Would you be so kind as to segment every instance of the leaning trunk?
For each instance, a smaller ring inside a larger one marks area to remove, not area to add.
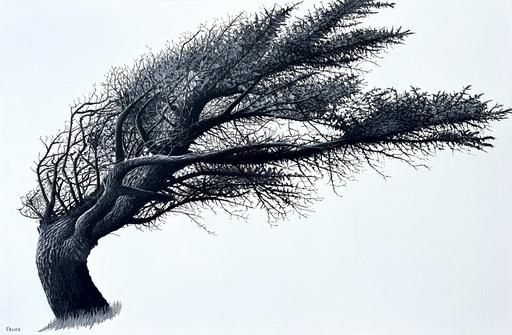
[[[88,313],[104,312],[110,309],[108,304],[92,281],[87,266],[87,258],[94,245],[85,239],[81,239],[73,236],[74,228],[74,219],[64,219],[43,228],[40,233],[37,249],[36,262],[40,279],[50,306],[57,319],[78,316]]]

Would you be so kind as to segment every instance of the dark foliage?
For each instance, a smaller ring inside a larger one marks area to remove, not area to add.
[[[231,213],[243,214],[247,208],[258,206],[264,209],[272,219],[282,218],[290,211],[302,211],[315,198],[314,185],[318,178],[327,177],[336,185],[366,165],[373,167],[388,156],[414,165],[415,157],[433,154],[439,149],[485,149],[493,139],[484,133],[490,122],[504,119],[510,111],[481,99],[467,88],[457,93],[426,93],[414,88],[407,92],[398,92],[393,89],[368,89],[364,87],[360,66],[387,48],[401,43],[410,32],[402,29],[368,28],[360,21],[378,10],[394,5],[384,2],[365,0],[343,0],[319,7],[302,18],[291,17],[296,5],[272,8],[253,15],[241,14],[219,24],[201,27],[197,33],[186,35],[160,52],[143,55],[132,67],[113,68],[101,85],[71,109],[71,116],[64,130],[44,140],[45,150],[35,165],[39,186],[24,198],[23,214],[40,220],[42,228],[66,216],[76,216],[75,234],[85,233],[95,240],[127,224],[150,225],[165,213],[176,212],[194,215],[200,206],[224,208]]]

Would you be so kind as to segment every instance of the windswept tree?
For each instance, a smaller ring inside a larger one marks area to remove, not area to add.
[[[364,167],[378,168],[383,159],[389,158],[415,164],[416,158],[431,155],[440,149],[481,150],[491,146],[492,137],[485,134],[490,122],[504,119],[511,111],[483,100],[467,88],[455,93],[427,93],[415,88],[404,92],[389,88],[366,88],[363,83],[361,66],[387,48],[401,43],[411,32],[402,29],[372,28],[362,25],[362,18],[394,4],[370,0],[335,0],[311,11],[302,17],[291,17],[296,5],[276,6],[252,15],[241,14],[210,26],[203,26],[195,33],[186,35],[160,52],[142,55],[133,66],[113,68],[101,85],[71,108],[69,119],[62,131],[44,140],[44,151],[36,162],[37,188],[23,198],[22,214],[38,220],[39,239],[36,259],[39,276],[50,306],[58,319],[110,309],[109,305],[92,281],[87,268],[87,256],[101,238],[125,226],[152,227],[168,213],[178,212],[193,216],[203,208],[221,208],[232,214],[244,215],[247,209],[258,207],[267,212],[270,220],[284,218],[289,212],[302,211],[315,199],[315,185],[322,177],[337,185]]]

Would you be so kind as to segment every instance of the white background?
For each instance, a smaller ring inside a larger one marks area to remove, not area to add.
[[[224,215],[205,214],[204,222],[219,235],[210,236],[183,217],[171,217],[161,231],[142,232],[129,228],[103,239],[89,258],[90,274],[107,300],[123,302],[121,315],[90,330],[66,331],[62,333],[137,334],[465,334],[503,335],[512,333],[512,211],[511,206],[512,122],[508,120],[494,126],[495,148],[470,154],[444,152],[428,162],[432,170],[417,170],[389,161],[384,171],[392,177],[386,180],[369,170],[340,190],[341,199],[322,186],[323,201],[313,205],[314,213],[307,218],[292,217],[277,228],[269,228],[262,213],[254,212],[248,222],[235,221]],[[37,276],[34,257],[37,238],[36,223],[18,215],[19,197],[36,185],[31,166],[41,148],[38,137],[62,127],[72,100],[89,91],[93,83],[101,81],[111,65],[129,64],[149,46],[154,49],[209,20],[274,3],[266,0],[124,1],[56,1],[0,0],[0,219],[0,333],[7,327],[20,327],[25,334],[34,333],[53,318]],[[473,91],[486,93],[485,97],[512,107],[512,3],[508,0],[401,0],[395,10],[387,10],[370,20],[376,24],[402,26],[416,32],[406,43],[391,50],[367,78],[369,85],[406,89],[411,85],[428,90],[460,90],[465,84],[473,84]],[[314,1],[305,0],[301,8],[312,8]]]

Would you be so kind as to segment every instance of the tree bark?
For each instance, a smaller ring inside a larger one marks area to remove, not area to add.
[[[105,312],[110,309],[109,305],[92,281],[87,266],[87,258],[95,244],[84,238],[79,238],[73,235],[76,219],[67,218],[43,227],[40,232],[37,248],[36,261],[39,277],[51,308],[57,319],[79,316],[88,313]]]

